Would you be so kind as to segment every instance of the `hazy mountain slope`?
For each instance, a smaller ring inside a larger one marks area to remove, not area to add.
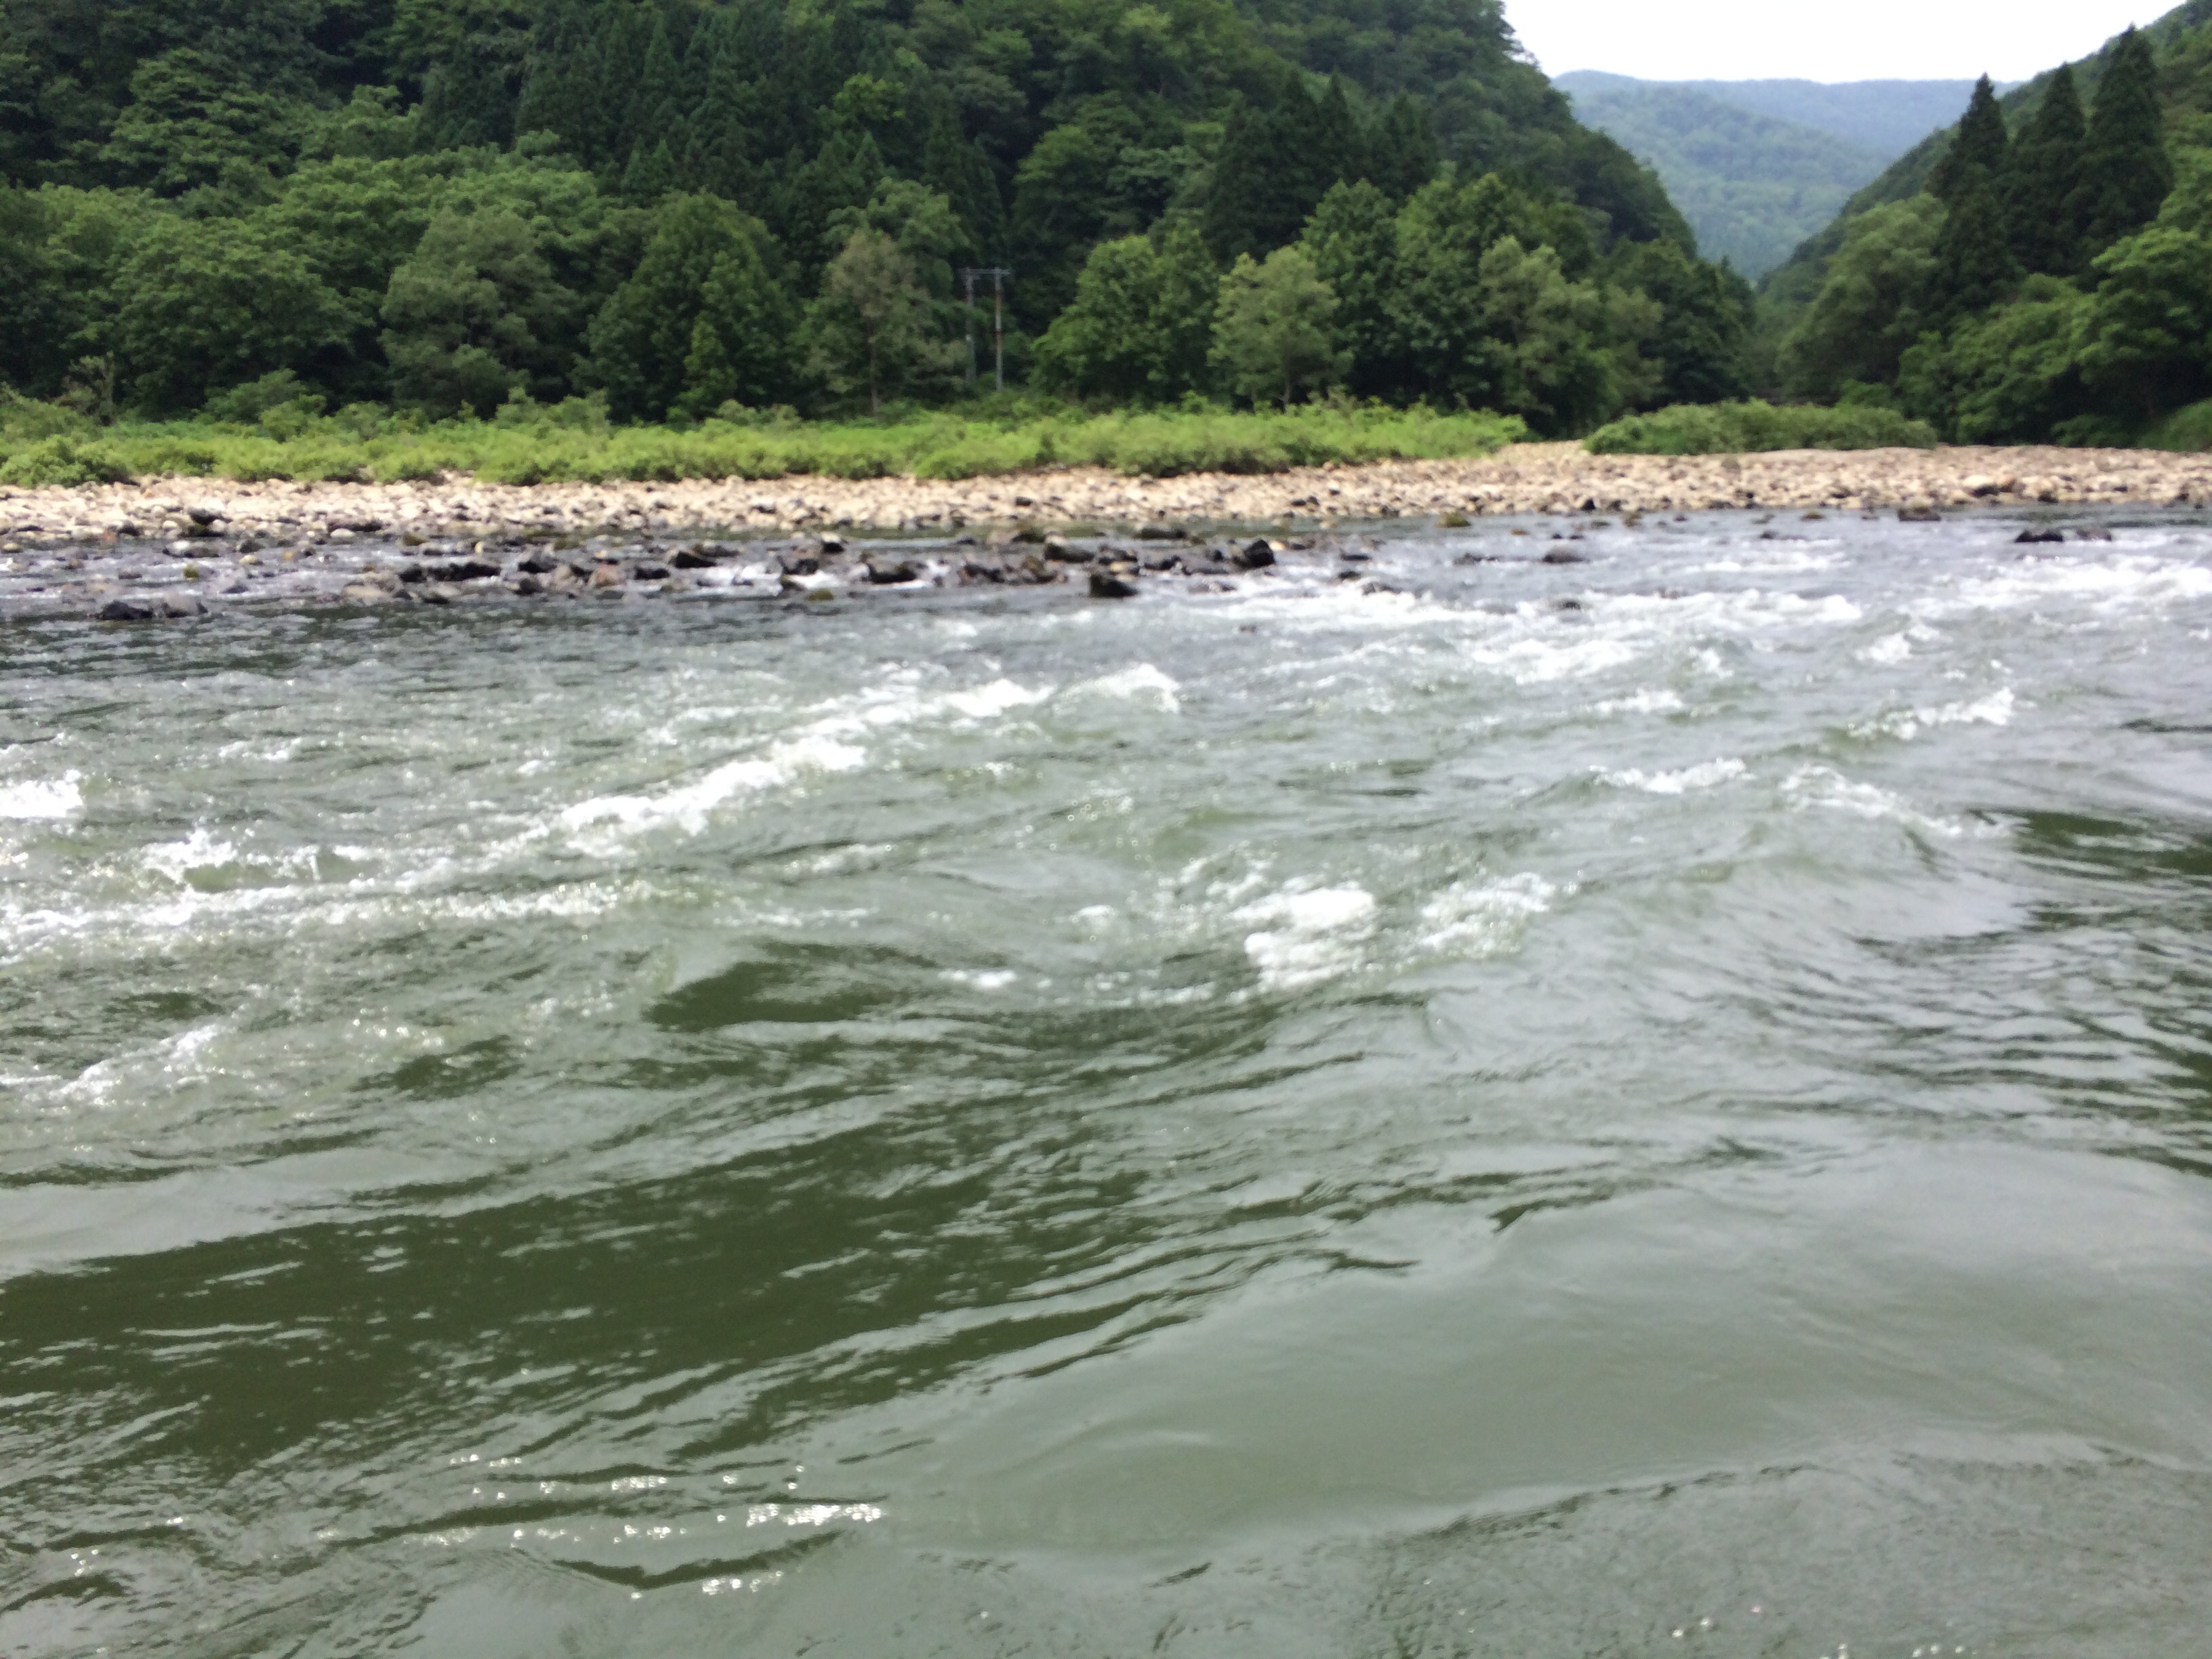
[[[1954,121],[1965,107],[1974,83],[1960,80],[1882,80],[1830,84],[1802,80],[1759,80],[1738,82],[1700,81],[1675,83],[1775,118],[1815,129],[1893,158],[1922,139],[1931,128]]]
[[[1880,173],[1887,155],[1807,126],[1752,111],[1705,90],[1594,74],[1571,74],[1556,82],[1572,97],[1578,118],[1615,139],[1656,171],[1696,231],[1701,250],[1710,258],[1724,258],[1754,278],[1783,261],[1799,243],[1832,219],[1855,191]]]

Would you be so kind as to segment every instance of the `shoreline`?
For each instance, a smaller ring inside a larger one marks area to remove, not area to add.
[[[2212,457],[2136,451],[1978,449],[1811,452],[1684,458],[1589,456],[1571,444],[1520,445],[1480,460],[1337,466],[1262,476],[1133,479],[1091,469],[950,483],[789,478],[763,483],[483,485],[464,480],[432,484],[243,483],[190,478],[73,489],[0,489],[0,619],[183,620],[234,608],[396,605],[677,596],[818,601],[872,591],[1073,587],[1103,600],[1148,591],[1224,592],[1272,578],[1372,582],[1364,531],[1529,520],[1516,535],[1693,513],[1761,512],[1935,520],[1955,510],[2008,512],[2059,540],[2051,522],[2074,509],[2166,511],[2212,507]],[[1583,562],[1564,549],[1551,562]]]
[[[315,538],[384,532],[443,538],[522,532],[869,531],[925,535],[995,525],[1276,524],[1437,515],[1532,516],[1765,507],[1878,511],[1907,507],[2212,506],[2212,455],[2042,447],[1782,452],[1688,457],[1596,456],[1566,442],[1515,445],[1484,459],[1337,465],[1255,476],[1200,474],[1152,480],[1088,468],[954,481],[793,476],[769,481],[496,484],[461,478],[431,483],[249,483],[177,477],[124,484],[0,489],[0,556],[41,541],[187,538],[213,521],[246,536]]]

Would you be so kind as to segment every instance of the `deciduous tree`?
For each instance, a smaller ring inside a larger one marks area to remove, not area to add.
[[[1352,357],[1334,332],[1337,297],[1318,274],[1313,258],[1301,247],[1278,248],[1261,264],[1243,255],[1223,280],[1216,315],[1212,360],[1224,371],[1231,390],[1255,402],[1279,398],[1286,410],[1303,391],[1323,390],[1340,385]]]

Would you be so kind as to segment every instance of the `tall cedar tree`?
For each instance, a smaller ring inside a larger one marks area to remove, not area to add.
[[[2055,73],[2041,102],[2025,124],[2012,147],[2004,180],[2003,203],[2008,240],[2015,258],[2025,271],[2070,276],[2082,267],[2087,227],[2080,212],[2084,203],[2079,193],[2087,131],[2071,65],[2062,65]]]
[[[1287,77],[1272,108],[1239,107],[1230,116],[1215,167],[1205,223],[1206,238],[1217,257],[1226,262],[1245,255],[1261,256],[1295,240],[1305,221],[1334,183],[1361,173],[1363,145],[1340,88],[1334,85],[1317,106],[1299,75]]]
[[[2008,241],[2003,215],[1990,174],[1970,173],[1960,192],[1950,204],[1937,240],[1929,313],[1945,326],[2003,301],[2019,279],[2020,270]]]
[[[2139,32],[2132,28],[2122,36],[2105,71],[2088,125],[2081,184],[2091,252],[2100,251],[2154,220],[2173,183],[2172,165],[2166,148],[2164,118],[2157,96],[2157,71],[2149,46]]]
[[[1929,189],[1948,206],[1954,205],[1972,190],[1977,179],[1992,183],[2004,175],[2009,144],[2005,123],[1990,78],[1985,75],[1978,81],[1968,107],[1959,125],[1954,141],[1931,175]]]

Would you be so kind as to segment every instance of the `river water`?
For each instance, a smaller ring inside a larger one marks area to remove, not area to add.
[[[1379,533],[1367,585],[1299,566],[1218,595],[882,594],[824,604],[673,600],[241,616],[146,630],[19,622],[0,634],[0,1647],[30,1655],[822,1656],[2188,1655],[2212,1628],[2212,536],[2201,516],[2114,520],[2112,540],[2022,549],[2002,516],[1930,526],[1719,515],[1549,541],[1565,525]]]

